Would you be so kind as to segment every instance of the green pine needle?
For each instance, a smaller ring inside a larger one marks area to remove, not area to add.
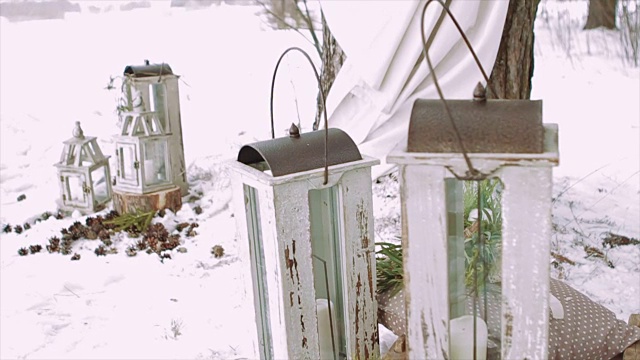
[[[132,228],[134,228],[139,232],[146,231],[151,223],[152,220],[155,214],[155,211],[151,211],[147,212],[137,211],[135,214],[127,213],[121,215],[111,220],[105,222],[105,224],[111,224],[116,225],[115,231],[120,231]]]
[[[479,248],[479,239],[477,231],[465,240],[465,249],[466,261],[465,282],[469,288],[473,288],[474,273],[478,271],[478,291],[483,288],[489,274],[495,267],[501,251],[502,225],[501,205],[500,201],[502,185],[497,178],[476,183],[471,181],[465,181],[463,197],[464,207],[463,213],[465,230],[472,226],[473,222],[469,220],[470,212],[478,207],[477,196],[479,190],[483,205],[483,214],[482,228],[485,242],[483,263]],[[375,244],[381,248],[376,253],[377,293],[384,293],[390,290],[393,297],[403,286],[403,255],[401,243],[378,242]]]

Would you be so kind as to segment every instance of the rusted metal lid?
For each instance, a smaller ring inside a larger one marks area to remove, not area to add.
[[[240,149],[237,160],[242,163],[249,165],[265,162],[274,177],[322,168],[325,166],[325,130],[319,130],[305,133],[294,136],[284,137],[245,145]],[[343,130],[331,128],[328,131],[328,152],[327,165],[329,166],[361,160],[362,156],[353,140]]]
[[[544,133],[542,118],[542,100],[497,100],[446,100],[465,147],[467,153],[543,153]],[[410,119],[407,148],[407,152],[444,153],[457,153],[461,152],[456,136],[443,104],[442,100],[433,100],[419,99],[414,104]]]
[[[156,76],[167,75],[173,75],[172,70],[169,65],[165,63],[157,64],[150,64],[146,60],[144,65],[129,65],[125,67],[124,74],[130,76],[139,78],[144,77]]]

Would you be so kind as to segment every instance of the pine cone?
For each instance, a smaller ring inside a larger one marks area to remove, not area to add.
[[[224,257],[224,251],[223,247],[219,245],[215,245],[212,249],[211,252],[214,256],[216,258],[221,258],[223,255]]]
[[[99,246],[94,251],[94,253],[98,256],[106,256],[106,249],[103,244]]]
[[[110,234],[108,230],[104,229],[103,229],[98,233],[98,237],[103,241],[107,239],[110,239]]]

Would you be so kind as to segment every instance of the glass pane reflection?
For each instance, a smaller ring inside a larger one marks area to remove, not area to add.
[[[449,274],[450,321],[450,353],[453,358],[473,358],[474,337],[476,350],[475,359],[500,359],[501,309],[501,275],[502,227],[501,202],[502,184],[498,178],[481,181],[460,181],[453,179],[446,182],[448,217],[448,252]]]
[[[309,191],[309,197],[311,232],[313,264],[314,284],[316,295],[316,304],[318,320],[318,329],[320,352],[321,359],[339,360],[347,358],[346,349],[346,334],[343,284],[342,255],[343,257],[341,230],[339,196],[338,187],[334,187]]]
[[[99,167],[91,172],[91,176],[94,194],[94,203],[99,204],[108,201],[108,187],[106,175],[106,167]]]
[[[163,141],[152,141],[144,144],[144,150],[143,154],[144,158],[144,173],[145,183],[148,185],[153,185],[165,182],[167,181],[167,166],[166,162],[167,152],[167,144]]]

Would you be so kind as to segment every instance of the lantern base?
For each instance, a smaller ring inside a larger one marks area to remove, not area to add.
[[[80,212],[80,214],[85,215],[90,215],[101,211],[106,208],[106,203],[99,204],[92,207],[81,207],[70,205],[65,205],[62,200],[56,201],[58,210],[60,212],[66,216],[71,216],[76,210]]]
[[[164,209],[169,209],[176,213],[182,207],[182,199],[180,187],[174,186],[174,187],[150,193],[142,194],[138,194],[118,191],[114,189],[113,194],[113,206],[116,211],[121,214],[126,213],[157,211]]]

